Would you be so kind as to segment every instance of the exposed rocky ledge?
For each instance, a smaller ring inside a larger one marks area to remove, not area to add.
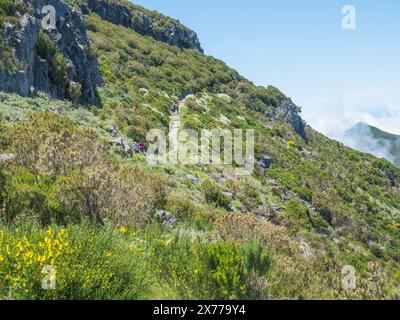
[[[300,115],[301,109],[291,101],[285,101],[279,110],[279,113],[277,118],[284,121],[285,122],[290,124],[295,132],[299,134],[304,140],[308,140],[307,135],[305,130],[306,126],[306,122],[302,119]]]
[[[159,41],[167,43],[171,45],[186,49],[193,49],[203,53],[201,46],[196,33],[182,25],[177,21],[157,13],[157,20],[147,12],[135,6],[131,6],[120,3],[118,1],[100,0],[87,0],[80,3],[81,11],[85,14],[92,12],[96,13],[103,19],[115,24],[121,25],[125,27],[130,28],[142,35],[150,36]]]
[[[90,41],[86,32],[86,23],[78,12],[63,1],[59,0],[26,0],[25,2],[31,6],[29,13],[15,13],[21,25],[6,24],[3,36],[4,40],[0,50],[7,50],[11,47],[17,63],[12,69],[8,68],[0,71],[0,90],[8,92],[14,92],[24,96],[34,95],[38,91],[43,91],[57,98],[68,98],[69,90],[72,85],[77,87],[81,98],[86,102],[92,104],[97,104],[96,87],[102,84],[102,80],[96,59],[90,55]],[[56,29],[46,31],[47,35],[64,56],[67,67],[66,78],[62,83],[55,81],[51,76],[50,71],[51,63],[38,54],[38,45],[42,15],[41,10],[46,5],[51,5],[55,7],[57,14]]]

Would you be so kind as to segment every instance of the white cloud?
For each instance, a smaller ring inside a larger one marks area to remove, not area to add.
[[[303,117],[312,127],[329,137],[343,141],[343,135],[345,131],[359,122],[364,122],[388,132],[400,134],[400,90],[395,90],[394,86],[390,87],[373,90],[356,91],[345,93],[334,93],[324,101],[314,101],[304,104],[303,109]]]

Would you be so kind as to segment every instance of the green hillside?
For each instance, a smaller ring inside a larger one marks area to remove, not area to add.
[[[369,153],[376,156],[385,158],[393,163],[398,166],[400,166],[400,136],[383,131],[378,128],[362,123],[358,123],[353,127],[346,132],[346,138],[348,138],[351,146],[358,150]]]
[[[106,6],[102,0],[69,1],[86,22],[89,42],[84,54],[88,61],[96,61],[102,81],[82,81],[77,75],[67,73],[61,84],[50,81],[45,90],[24,94],[10,86],[0,94],[0,186],[1,190],[0,257],[0,299],[371,299],[398,298],[400,286],[400,170],[389,162],[351,149],[322,135],[306,125],[300,117],[301,108],[277,88],[256,86],[219,60],[203,54],[191,31],[174,20],[123,1],[107,1],[113,5],[120,4],[133,15],[129,23],[110,22],[96,14],[96,6]],[[258,167],[250,176],[233,175],[232,166],[182,165],[148,165],[145,154],[129,157],[114,141],[118,139],[131,143],[145,139],[148,131],[156,127],[168,131],[178,105],[181,129],[253,129],[255,133],[255,154],[257,161],[269,156],[271,163],[265,168]],[[38,43],[62,55],[59,59],[42,51],[40,56],[58,71],[66,60],[74,62],[72,54],[54,41],[44,30],[39,30]],[[48,290],[42,289],[43,268],[46,264],[56,268],[56,288]],[[356,290],[344,290],[342,268],[353,265],[357,273]],[[141,29],[142,23],[132,19],[142,13],[151,18],[158,29]],[[0,53],[18,60],[13,43],[4,38]],[[182,31],[179,41],[162,32],[172,26]],[[10,79],[12,73],[6,65],[0,65],[0,79]],[[89,103],[84,88],[95,88],[96,104]],[[2,21],[12,21],[6,17],[8,2],[0,0]],[[94,66],[84,74],[94,80]],[[110,125],[117,130],[117,138],[109,133]]]

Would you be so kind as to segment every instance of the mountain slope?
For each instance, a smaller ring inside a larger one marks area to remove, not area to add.
[[[166,17],[120,1],[80,1],[68,1],[68,8],[84,21],[89,50],[102,80],[95,85],[97,107],[89,104],[81,90],[82,99],[72,99],[45,89],[22,96],[11,93],[20,91],[7,87],[0,95],[1,126],[0,131],[2,224],[0,236],[16,245],[26,237],[35,254],[43,255],[40,244],[47,239],[63,259],[53,259],[61,286],[52,292],[45,292],[38,287],[40,264],[29,264],[18,251],[8,252],[4,240],[0,248],[0,259],[6,257],[8,262],[0,267],[0,295],[13,286],[16,298],[119,298],[230,299],[234,298],[265,299],[389,298],[398,297],[400,192],[400,170],[386,161],[355,151],[325,137],[306,125],[300,116],[300,108],[276,88],[255,86],[221,61],[203,54],[197,44],[190,47],[157,35],[170,33]],[[149,166],[143,156],[129,157],[115,141],[121,139],[125,142],[144,140],[148,131],[156,127],[168,131],[178,105],[181,127],[199,131],[203,129],[255,129],[255,157],[262,163],[252,175],[242,177],[232,174],[233,166],[169,165]],[[129,14],[116,17],[116,7],[121,12],[138,10],[149,16],[160,30],[143,32]],[[342,268],[347,265],[355,266],[358,276],[357,289],[348,291],[342,288]],[[1,48],[29,67],[36,63],[18,56],[11,42]],[[73,60],[65,49],[48,34],[48,38],[66,60]],[[53,243],[57,240],[70,245],[75,250],[62,250]],[[8,78],[17,74],[5,65],[1,70]],[[41,1],[28,1],[32,6],[27,12],[40,9]],[[11,266],[18,264],[24,265],[24,274],[16,273]],[[20,277],[29,290],[19,288]],[[50,2],[64,7],[64,2],[55,0]],[[55,33],[65,35],[59,24]],[[13,21],[6,14],[2,20]],[[34,33],[24,39],[35,39]],[[17,33],[20,27],[15,21]]]
[[[359,123],[345,132],[348,145],[360,151],[372,154],[378,157],[382,157],[390,161],[400,167],[400,136],[388,133],[377,128],[363,123]]]

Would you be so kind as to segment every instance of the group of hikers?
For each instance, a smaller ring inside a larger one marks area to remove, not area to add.
[[[127,156],[128,155],[130,157],[134,157],[135,154],[139,154],[141,155],[145,154],[146,150],[146,146],[144,142],[142,141],[133,143],[132,147],[127,143],[121,140],[119,144],[124,150]]]
[[[133,145],[133,149],[136,154],[144,154],[146,149],[146,146],[144,142],[142,141],[138,142],[134,142]]]
[[[146,150],[146,144],[142,141],[136,142],[136,141],[131,145],[122,139],[120,138],[113,142],[113,144],[124,149],[126,155],[127,155],[133,158],[134,154],[145,154]],[[114,137],[118,137],[118,133],[115,128],[111,126],[108,130],[110,134]]]

